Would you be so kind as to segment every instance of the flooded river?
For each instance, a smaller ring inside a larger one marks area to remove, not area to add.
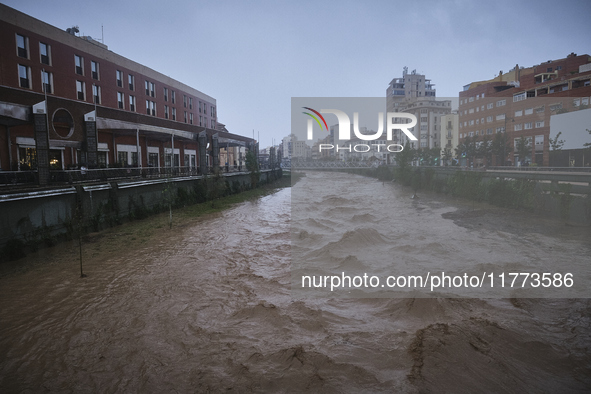
[[[420,202],[410,200],[411,191],[368,178],[350,177],[355,193],[335,194],[324,199],[324,194],[308,194],[315,202],[307,212],[332,216],[332,222],[313,222],[300,216],[292,220],[292,191],[286,188],[272,195],[241,204],[222,213],[179,224],[142,246],[114,252],[99,243],[84,248],[86,278],[79,279],[77,248],[60,246],[27,259],[27,270],[13,272],[0,278],[0,392],[279,392],[585,392],[591,389],[591,302],[584,298],[527,299],[511,298],[379,297],[315,289],[303,289],[298,285],[307,265],[292,267],[292,223],[297,257],[306,256],[315,268],[310,274],[361,268],[383,276],[393,268],[362,260],[354,251],[373,246],[382,253],[394,244],[400,267],[414,261],[422,270],[430,259],[447,255],[457,266],[480,255],[487,260],[480,269],[507,259],[513,247],[522,259],[539,260],[550,256],[545,266],[558,256],[578,261],[591,253],[588,229],[574,229],[536,219],[525,214],[420,194]],[[351,205],[364,206],[362,189],[366,194],[364,201],[389,197],[400,200],[394,209],[408,226],[395,228],[384,221],[384,212],[352,211]],[[317,175],[311,174],[300,183],[302,188],[313,188]],[[461,239],[474,240],[474,246],[462,253]],[[357,214],[353,231],[344,225]],[[115,236],[125,237],[124,230],[112,229]],[[332,265],[317,267],[323,261]]]

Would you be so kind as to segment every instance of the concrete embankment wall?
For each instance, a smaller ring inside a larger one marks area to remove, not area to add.
[[[50,246],[63,238],[69,238],[79,231],[85,232],[98,231],[104,228],[115,225],[127,220],[141,218],[156,212],[167,210],[170,204],[178,206],[199,202],[229,194],[237,193],[251,188],[251,174],[242,172],[206,177],[199,176],[163,179],[152,179],[117,181],[90,185],[79,185],[40,191],[31,191],[0,195],[0,249],[5,251],[4,255],[0,254],[0,260],[11,259],[6,254],[13,249],[33,249],[44,246]],[[260,174],[259,184],[272,182],[281,176],[282,170],[263,170]]]

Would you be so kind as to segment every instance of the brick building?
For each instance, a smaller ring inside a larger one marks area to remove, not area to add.
[[[217,125],[217,104],[214,98],[169,77],[108,50],[107,46],[89,37],[77,36],[77,28],[62,30],[0,4],[0,123],[5,128],[0,134],[0,168],[5,171],[37,169],[40,184],[51,182],[51,172],[85,166],[89,168],[120,167],[182,168],[203,173],[208,167],[220,164],[219,148],[232,149],[231,158],[244,157],[245,149],[254,140],[229,133]]]
[[[516,66],[506,74],[500,72],[498,77],[491,80],[469,83],[459,95],[459,124],[460,144],[468,137],[472,140],[476,139],[480,144],[484,139],[492,140],[497,133],[506,133],[509,144],[509,148],[500,161],[493,156],[490,164],[488,159],[481,157],[474,160],[475,165],[519,165],[533,163],[539,166],[548,166],[550,153],[550,123],[552,115],[588,108],[591,94],[591,57],[587,55],[578,55],[572,53],[565,58],[549,61],[527,68]],[[523,136],[527,144],[528,153],[519,157],[518,146]]]

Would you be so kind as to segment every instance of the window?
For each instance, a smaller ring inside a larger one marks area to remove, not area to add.
[[[582,105],[589,105],[589,99],[588,97],[584,97],[583,99],[582,97],[581,104]]]
[[[474,113],[474,108],[470,108],[468,113],[471,113],[469,114]]]
[[[487,122],[491,122],[493,121],[493,117],[491,116],[487,116],[486,120]]]
[[[93,99],[95,104],[100,104],[101,102],[101,91],[100,86],[94,85],[93,83]]]
[[[505,127],[497,127],[496,129],[496,133],[504,133],[505,131]]]
[[[172,120],[176,120],[176,108],[172,108]]]
[[[44,43],[40,42],[39,44],[40,48],[40,61],[41,63],[46,65],[50,65],[50,46]]]
[[[562,108],[562,103],[558,103],[558,104],[551,105],[550,108],[551,111],[555,111]]]
[[[527,108],[524,113],[525,115],[529,115],[533,114],[533,108]]]
[[[135,112],[135,102],[136,104],[135,96],[130,95],[129,98],[129,107],[130,111]]]
[[[124,109],[124,94],[120,92],[117,92],[118,108],[120,109]]]
[[[187,96],[185,95],[183,95],[183,104],[186,109],[187,106]]]
[[[75,70],[76,74],[80,75],[84,75],[83,60],[83,59],[81,56],[75,55]]]
[[[488,103],[487,105],[487,109],[492,109],[494,105],[492,104],[494,103]]]
[[[545,108],[543,107],[545,106],[540,106],[542,107],[537,107],[535,110],[536,113],[543,113]],[[551,109],[552,111],[552,106]]]
[[[189,123],[192,124],[193,124],[194,119],[193,114],[194,113],[190,113],[189,116]]]
[[[26,37],[18,34],[16,35],[17,47],[17,55],[20,57],[29,59],[28,58],[28,37]]]
[[[129,74],[128,77],[128,84],[129,90],[134,90],[134,85],[135,77],[133,75]]]
[[[156,116],[156,103],[153,101],[146,100],[146,111],[148,115]]]
[[[118,151],[118,163],[122,166],[127,166],[128,164],[128,152],[126,151]]]
[[[77,98],[84,101],[85,99],[85,83],[81,81],[76,81]]]
[[[204,101],[203,106],[203,113],[206,114],[207,112],[207,105]]]
[[[522,92],[522,93],[517,94],[513,96],[513,102],[516,102],[521,101],[526,99],[526,92]]]
[[[522,124],[515,124],[514,127],[514,131],[518,131],[522,130],[523,126]]]
[[[173,90],[171,90],[171,100],[172,104],[175,104],[175,91]]]
[[[506,100],[505,99],[497,101],[496,105],[497,107],[506,105]]]
[[[518,110],[517,112],[516,110],[514,116],[517,117],[519,117],[523,115],[523,110]]]
[[[116,76],[117,86],[119,87],[123,87],[123,81],[122,83],[123,76],[123,72],[119,70],[116,70]]]
[[[214,117],[215,117],[215,107],[213,106],[209,107],[211,108],[211,116]]]
[[[505,114],[500,114],[496,116],[496,120],[504,120],[505,118]]]
[[[546,122],[542,121],[538,121],[535,123],[535,127],[538,128],[544,127],[544,123]]]
[[[469,97],[469,102],[473,102],[474,101],[474,97]]]
[[[213,118],[211,121],[211,128],[214,129],[215,129],[215,121]]]
[[[53,93],[53,74],[45,71],[41,71],[41,76],[43,85],[43,89],[45,93]]]
[[[547,72],[552,72],[553,68],[552,70],[552,67],[548,67],[547,70]]]
[[[30,72],[30,68],[24,65],[18,65],[19,79],[19,85],[21,88],[25,88],[29,89],[32,88],[31,83]]]
[[[152,82],[146,80],[145,83],[145,94],[148,96],[155,97],[155,84]]]
[[[199,117],[199,126],[203,126],[203,118],[201,114]]]
[[[486,132],[488,135],[492,135],[493,133],[493,132],[492,128],[488,128]]]
[[[164,87],[163,90],[164,97],[164,101],[168,101],[168,88]]]
[[[193,101],[192,97],[189,97],[189,109],[191,109],[192,111],[193,107]]]
[[[532,122],[528,122],[524,124],[524,129],[532,129]]]
[[[92,78],[96,80],[99,80],[99,63],[95,61],[91,61],[91,68]]]
[[[184,122],[187,123],[188,121],[187,111],[184,111]]]
[[[169,108],[166,104],[164,107],[164,115],[165,119],[168,119],[169,117]]]

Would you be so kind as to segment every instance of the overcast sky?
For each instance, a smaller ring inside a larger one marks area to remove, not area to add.
[[[501,69],[505,73],[517,64],[527,67],[549,60],[563,58],[570,53],[591,54],[591,0],[491,1],[243,1],[145,0],[141,1],[1,0],[5,4],[61,29],[78,25],[82,34],[101,39],[101,26],[104,26],[104,43],[113,51],[191,86],[215,98],[218,106],[218,118],[233,133],[249,136],[260,134],[261,148],[270,145],[273,138],[277,141],[290,133],[290,97],[383,97],[390,80],[401,77],[404,66],[423,74],[435,84],[438,97],[456,97],[463,86],[471,82],[495,77]]]

